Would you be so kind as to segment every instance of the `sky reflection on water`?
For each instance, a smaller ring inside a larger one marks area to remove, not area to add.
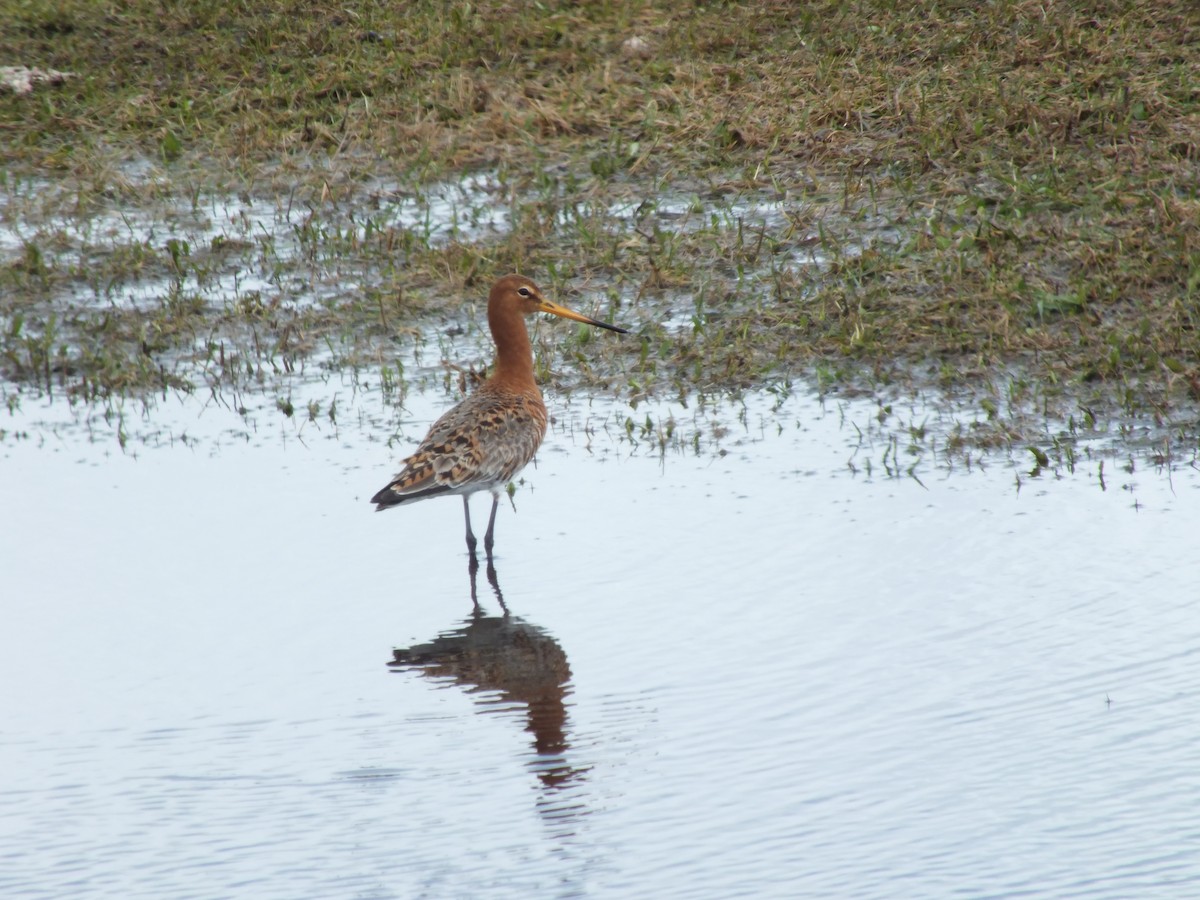
[[[180,406],[167,432],[196,438],[140,445],[135,458],[69,427],[0,442],[9,511],[3,551],[8,626],[0,638],[0,675],[11,688],[0,703],[0,891],[4,896],[141,897],[443,897],[1011,896],[1176,897],[1200,891],[1194,738],[1200,717],[1195,552],[1200,481],[1186,465],[1170,473],[1109,465],[1103,489],[1092,465],[1032,477],[1006,460],[890,478],[856,433],[872,408],[752,396],[716,452],[657,452],[624,439],[620,403],[550,400],[560,421],[497,526],[497,576],[508,615],[481,571],[474,609],[457,502],[430,502],[376,516],[366,499],[407,446],[384,447],[390,412],[368,391],[338,429],[246,424],[234,414]],[[417,438],[445,399],[412,396],[404,431]],[[665,405],[651,411],[685,420],[695,412]]]

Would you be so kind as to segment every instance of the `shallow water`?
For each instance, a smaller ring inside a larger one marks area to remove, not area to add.
[[[884,478],[883,442],[871,443],[873,406],[751,396],[744,410],[652,407],[650,415],[707,429],[699,453],[632,443],[622,423],[648,415],[616,401],[549,398],[559,421],[514,501],[499,512],[495,580],[510,616],[481,569],[474,613],[458,501],[430,502],[376,516],[367,502],[446,399],[409,396],[396,447],[384,446],[397,415],[369,388],[341,400],[338,428],[188,401],[163,404],[122,453],[112,435],[80,428],[62,406],[29,402],[7,422],[0,458],[7,514],[2,554],[7,611],[0,660],[0,895],[39,897],[794,897],[1177,897],[1200,893],[1200,788],[1193,747],[1200,718],[1200,637],[1194,535],[1200,531],[1200,479],[1194,469],[1126,471],[1109,460],[1033,477],[1007,459]]]

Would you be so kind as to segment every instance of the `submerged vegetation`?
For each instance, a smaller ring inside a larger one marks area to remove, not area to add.
[[[585,333],[538,345],[543,378],[642,397],[720,393],[810,379],[823,391],[870,391],[882,397],[935,388],[973,405],[986,425],[960,437],[965,443],[1044,441],[1048,419],[1088,433],[1138,420],[1195,449],[1200,424],[1200,15],[1192,3],[939,2],[539,3],[116,2],[21,0],[0,17],[0,63],[72,73],[56,84],[0,93],[0,386],[10,407],[27,391],[61,392],[87,404],[174,391],[237,394],[275,384],[284,412],[287,378],[310,367],[352,369],[387,389],[404,379],[393,363],[394,341],[442,335],[498,274],[517,269],[638,333],[633,341],[597,341]]]

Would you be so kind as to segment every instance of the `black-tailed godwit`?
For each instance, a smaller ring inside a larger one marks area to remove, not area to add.
[[[579,314],[548,300],[530,279],[514,274],[499,279],[489,291],[488,322],[496,348],[494,372],[475,392],[442,415],[390,483],[371,498],[378,511],[410,501],[443,495],[463,495],[467,545],[473,559],[477,542],[470,525],[469,496],[478,491],[488,491],[494,497],[483,545],[489,559],[492,555],[495,520],[501,491],[533,458],[547,429],[547,411],[534,377],[534,359],[524,316],[543,312],[624,334],[626,330]]]

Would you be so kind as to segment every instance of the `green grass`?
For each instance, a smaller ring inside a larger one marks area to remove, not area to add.
[[[1048,411],[1067,419],[1086,409],[1171,423],[1191,417],[1200,393],[1200,18],[1193,3],[859,2],[448,4],[18,0],[0,18],[1,61],[72,71],[78,77],[24,97],[0,94],[1,219],[25,235],[23,247],[0,260],[0,365],[11,383],[86,397],[248,384],[267,371],[294,371],[316,352],[340,365],[377,368],[394,334],[420,329],[429,311],[481,298],[491,277],[516,268],[638,330],[628,342],[598,341],[561,329],[540,346],[547,377],[639,394],[737,390],[811,376],[822,390],[876,385],[969,391],[996,410],[996,436],[1022,431]],[[267,229],[224,227],[220,242],[198,224],[148,237],[137,229],[83,241],[66,226],[116,208],[165,222],[217,197],[276,198],[298,214]],[[501,234],[467,228],[448,240],[397,219],[391,210],[406,191],[486,171],[495,190],[469,198],[467,218],[501,207],[511,223]],[[121,299],[138,287],[154,299],[133,309]],[[230,281],[248,274],[261,286],[231,294]]]

